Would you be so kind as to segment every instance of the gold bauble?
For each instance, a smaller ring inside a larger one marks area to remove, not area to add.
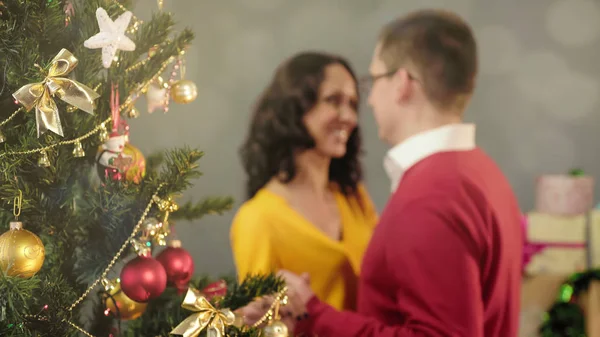
[[[104,295],[105,307],[110,310],[110,314],[114,315],[116,318],[119,314],[120,320],[134,320],[140,317],[146,309],[148,303],[141,303],[134,301],[125,295],[120,286],[120,279],[115,280],[110,282],[112,288],[107,291],[110,296]]]
[[[123,150],[123,154],[126,156],[130,156],[133,160],[132,163],[124,173],[126,181],[133,182],[139,184],[145,175],[146,171],[146,164],[145,159],[141,151],[137,148],[129,143],[126,143]]]
[[[262,329],[263,335],[265,337],[288,337],[288,329],[286,325],[282,322],[278,320],[274,320]]]
[[[128,136],[116,136],[110,138],[106,143],[98,148],[96,159],[98,175],[104,181],[107,177],[111,180],[116,181],[123,180],[139,184],[145,176],[146,170],[146,162],[142,153],[139,149],[127,142],[123,141],[123,138]],[[103,158],[108,152],[109,159]]]
[[[186,80],[180,80],[171,85],[170,91],[172,99],[177,103],[182,104],[186,104],[191,102],[196,99],[198,94],[196,85],[192,81]]]
[[[14,276],[24,278],[29,278],[35,275],[42,267],[45,257],[45,248],[40,238],[33,233],[24,229],[21,222],[11,222],[9,231],[0,236],[0,269],[9,276]]]

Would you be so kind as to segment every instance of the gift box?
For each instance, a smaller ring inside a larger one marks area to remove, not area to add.
[[[587,218],[585,214],[571,217],[567,217],[531,212],[525,217],[524,228],[526,240],[524,250],[525,273],[531,275],[547,274],[564,275],[587,269],[588,265],[587,234]]]
[[[521,306],[519,330],[518,337],[539,337],[538,331],[545,313],[551,306],[556,299],[556,295],[561,284],[568,278],[568,274],[562,275],[540,275],[531,277],[527,277],[523,279],[521,291]]]
[[[589,221],[589,241],[591,264],[591,268],[600,268],[600,210],[594,210],[588,213]]]
[[[565,175],[541,175],[536,182],[536,211],[542,213],[554,215],[578,215],[586,213],[594,207],[594,187],[595,181],[593,177],[582,175],[583,176]]]
[[[586,337],[600,337],[600,282],[596,281],[591,283],[588,289],[585,293],[580,296],[579,301],[585,315]]]

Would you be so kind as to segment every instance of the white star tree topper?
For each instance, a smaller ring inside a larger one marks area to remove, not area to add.
[[[126,51],[131,51],[135,50],[135,43],[124,34],[132,18],[132,13],[127,11],[120,15],[116,20],[112,21],[106,11],[102,8],[98,8],[96,12],[97,21],[100,29],[99,33],[91,37],[84,42],[84,46],[87,48],[92,49],[102,48],[102,62],[105,69],[110,67],[118,49]]]

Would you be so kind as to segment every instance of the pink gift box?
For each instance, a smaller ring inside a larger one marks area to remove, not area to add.
[[[543,175],[537,178],[536,187],[536,210],[539,212],[554,215],[562,215],[566,216],[579,215],[587,212],[593,208],[594,192],[594,186],[595,182],[593,177],[587,176],[553,175]]]

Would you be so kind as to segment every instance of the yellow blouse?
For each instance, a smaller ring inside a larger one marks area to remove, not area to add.
[[[239,279],[243,280],[248,274],[263,274],[285,269],[298,274],[306,273],[310,275],[312,288],[318,298],[338,309],[354,309],[356,300],[357,282],[363,255],[378,219],[376,210],[364,186],[358,186],[358,197],[347,197],[337,190],[335,196],[342,222],[342,241],[335,241],[328,237],[298,212],[291,207],[284,198],[264,188],[241,206],[234,218],[231,230],[231,245]]]

